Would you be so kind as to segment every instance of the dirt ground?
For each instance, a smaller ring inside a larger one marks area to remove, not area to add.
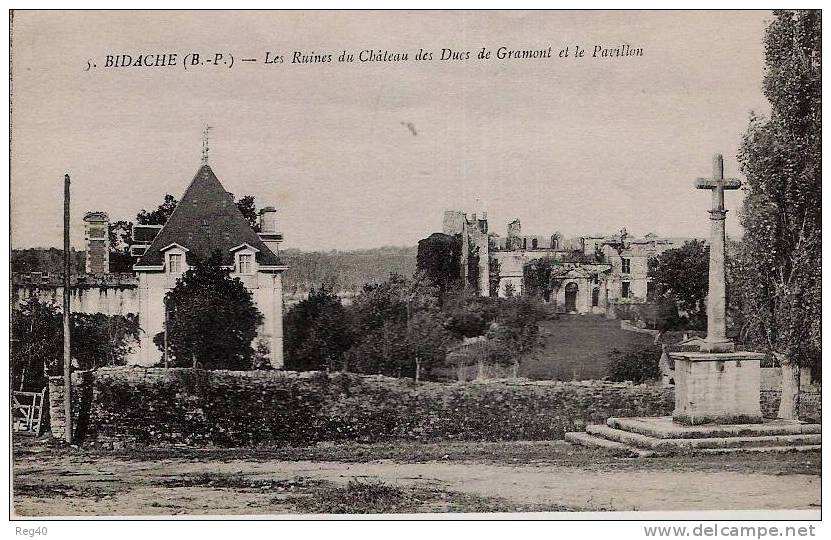
[[[372,512],[627,511],[820,509],[820,453],[795,454],[708,456],[681,456],[647,459],[622,458],[604,451],[574,447],[564,442],[522,442],[518,443],[401,443],[381,445],[321,445],[309,448],[188,450],[181,449],[105,452],[53,448],[37,443],[15,444],[14,481],[14,508],[20,516],[122,516],[196,514],[232,515]]]

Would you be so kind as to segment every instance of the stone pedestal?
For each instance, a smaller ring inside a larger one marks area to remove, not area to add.
[[[49,419],[50,430],[54,439],[64,439],[66,426],[66,419],[63,399],[64,393],[63,380],[63,376],[49,376],[48,383]]]
[[[766,355],[758,353],[742,352],[713,353],[709,352],[678,352],[669,354],[675,363],[675,408],[673,414],[673,421],[686,425],[694,425],[710,423],[729,424],[745,424],[763,422],[760,406],[760,362]]]

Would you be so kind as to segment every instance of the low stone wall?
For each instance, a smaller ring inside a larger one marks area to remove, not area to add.
[[[801,420],[819,423],[821,423],[821,392],[801,392],[800,399],[799,416]],[[762,390],[760,398],[762,414],[767,418],[774,418],[777,416],[781,395],[781,390],[777,389],[775,390]]]
[[[73,376],[75,429],[76,442],[86,444],[116,440],[118,445],[207,445],[230,446],[312,444],[316,442],[345,440],[368,442],[395,440],[560,440],[566,431],[583,430],[587,423],[600,423],[612,416],[647,416],[670,415],[675,402],[672,387],[602,382],[493,381],[478,383],[415,383],[411,380],[350,374],[302,373],[282,371],[252,371],[248,372],[126,367],[101,369]],[[49,380],[53,435],[61,436],[62,397],[60,376]],[[772,408],[776,396],[763,396],[763,411]]]
[[[412,380],[350,374],[301,373],[281,371],[244,372],[125,367],[100,369],[82,379],[77,373],[73,378],[77,396],[76,439],[90,442],[100,439],[152,445],[169,444],[237,446],[264,444],[308,444],[320,441],[350,440],[368,442],[400,439],[417,440],[542,440],[562,438],[565,431],[582,430],[588,422],[602,422],[609,416],[663,415],[672,412],[672,389],[602,382],[580,383],[505,381],[478,383],[422,383],[415,385]],[[58,377],[50,381],[50,388],[61,382]]]

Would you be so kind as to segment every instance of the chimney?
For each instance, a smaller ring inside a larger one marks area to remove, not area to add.
[[[260,228],[259,237],[274,254],[278,255],[279,244],[282,242],[283,238],[278,229],[277,222],[277,211],[275,207],[271,206],[263,207],[259,212],[259,222]]]
[[[85,271],[88,274],[100,275],[109,273],[109,250],[110,246],[109,237],[109,218],[107,214],[103,212],[93,211],[86,213],[83,219],[85,223],[85,248],[86,252]]]

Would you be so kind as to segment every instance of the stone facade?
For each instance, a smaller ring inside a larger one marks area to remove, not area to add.
[[[524,268],[532,261],[545,258],[551,259],[557,263],[560,286],[552,289],[556,291],[555,301],[559,312],[577,313],[613,314],[615,306],[623,304],[641,304],[646,302],[651,293],[648,271],[648,260],[669,249],[680,247],[687,238],[663,238],[651,233],[641,238],[631,237],[624,228],[616,235],[596,235],[568,239],[558,232],[548,235],[523,235],[520,219],[509,222],[505,238],[489,231],[486,213],[469,215],[455,210],[444,213],[443,230],[445,234],[460,234],[463,242],[462,268],[467,270],[467,255],[472,248],[479,255],[479,291],[482,296],[490,295],[490,261],[497,263],[499,270],[498,296],[503,297],[511,290],[518,295],[525,294]]]

